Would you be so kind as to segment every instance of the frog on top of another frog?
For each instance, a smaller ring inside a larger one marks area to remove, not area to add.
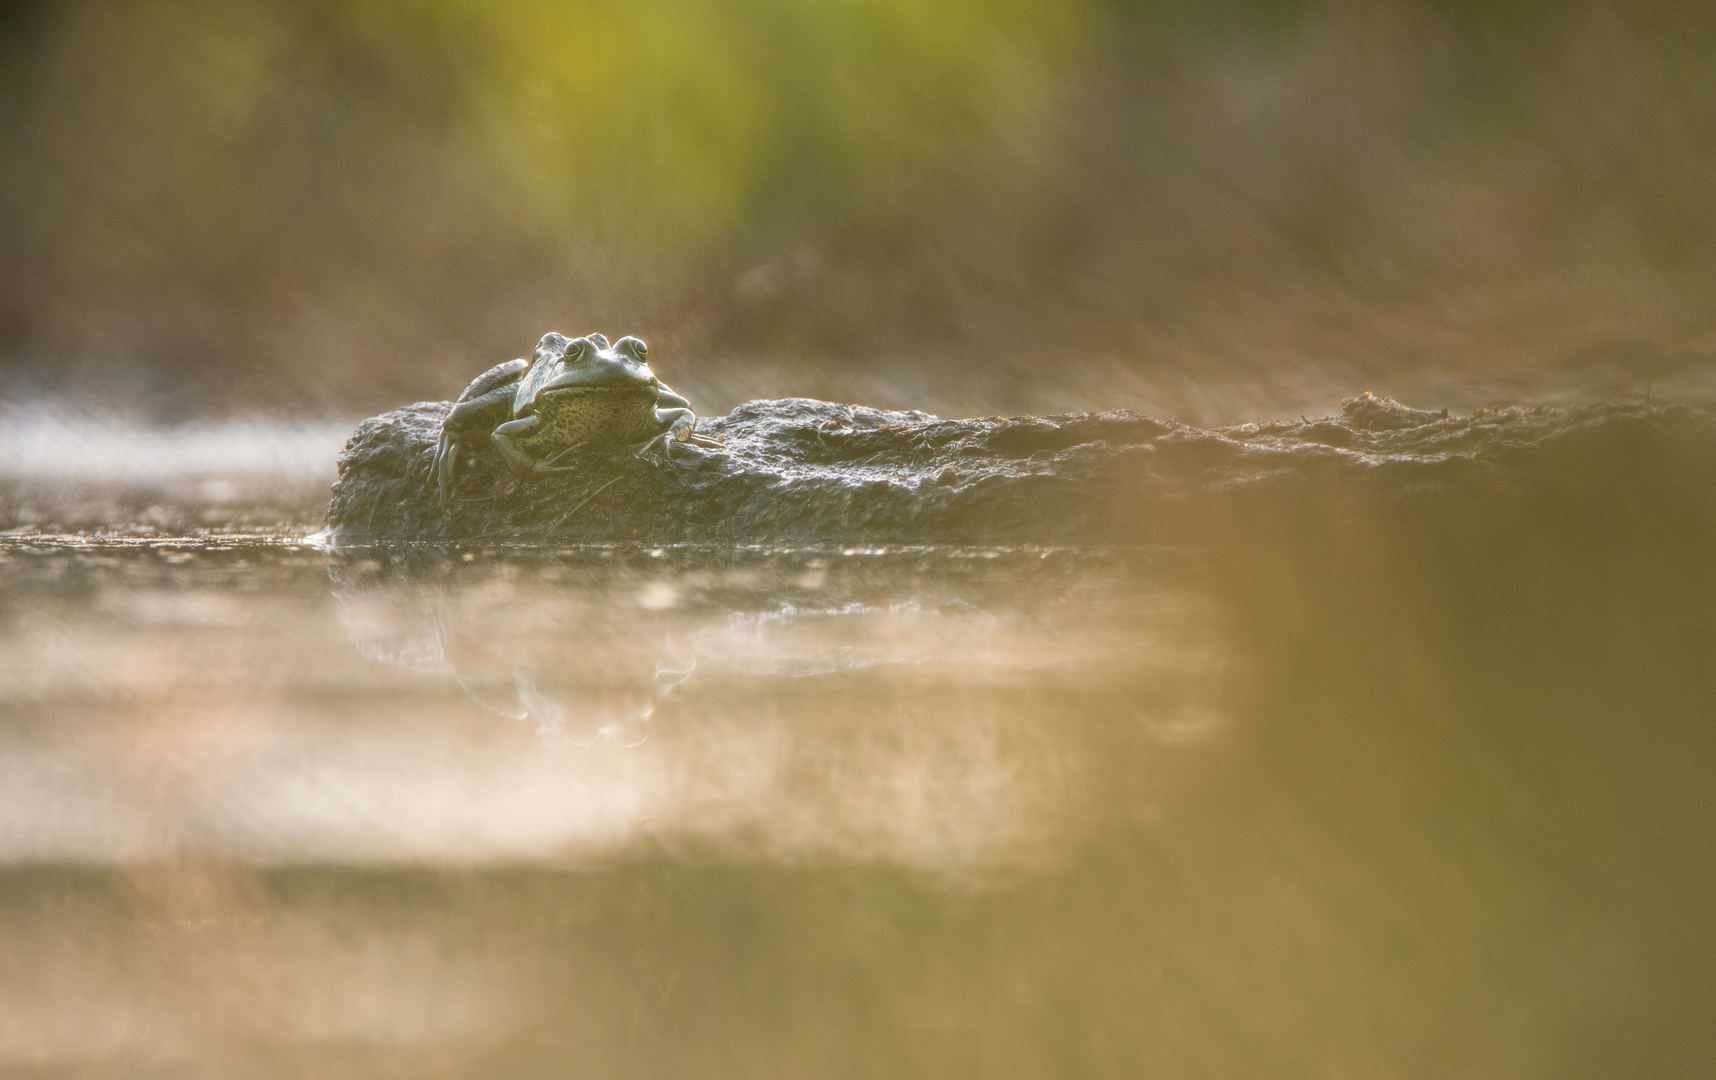
[[[445,417],[431,472],[442,504],[450,502],[460,448],[490,440],[515,478],[573,471],[578,450],[643,444],[640,455],[659,442],[671,460],[668,444],[677,440],[707,446],[720,445],[694,433],[696,415],[689,402],[659,381],[647,364],[647,345],[637,337],[626,336],[611,345],[601,333],[573,339],[551,332],[540,339],[532,360],[515,359],[494,367],[471,382]]]

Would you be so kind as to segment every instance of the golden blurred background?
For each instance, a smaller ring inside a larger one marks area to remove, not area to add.
[[[1154,406],[1208,419],[1369,388],[1477,387],[1470,394],[1519,400],[1694,393],[1716,352],[1716,8],[1674,3],[1278,0],[509,0],[16,0],[0,8],[0,392],[126,404],[162,419],[255,410],[348,415],[456,393],[476,371],[527,350],[545,329],[646,336],[663,375],[709,413],[754,396],[805,394],[948,412]]]

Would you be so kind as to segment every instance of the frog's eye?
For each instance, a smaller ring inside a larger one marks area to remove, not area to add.
[[[625,353],[641,361],[647,357],[647,345],[639,338],[632,336],[626,336],[614,345],[615,350]]]
[[[587,338],[579,338],[569,343],[565,354],[568,361],[574,363],[581,362],[593,356],[597,350],[596,346]]]

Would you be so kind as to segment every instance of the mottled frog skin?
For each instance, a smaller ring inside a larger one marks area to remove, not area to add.
[[[557,332],[543,336],[531,360],[516,359],[494,367],[471,382],[443,422],[433,466],[433,478],[443,505],[449,501],[461,448],[490,441],[516,478],[577,470],[578,450],[643,444],[643,452],[659,442],[665,455],[672,440],[715,445],[693,434],[696,416],[688,401],[660,382],[646,364],[647,346],[639,338],[627,336],[611,345],[601,333],[570,340]]]

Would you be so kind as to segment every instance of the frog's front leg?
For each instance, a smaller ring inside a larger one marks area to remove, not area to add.
[[[581,442],[564,448],[545,460],[533,458],[517,447],[513,441],[514,437],[526,435],[540,426],[540,418],[532,415],[498,425],[490,435],[513,476],[521,479],[540,474],[575,471],[578,466],[563,463],[585,444]]]
[[[659,443],[662,456],[670,463],[672,462],[671,445],[675,439],[683,439],[695,423],[695,413],[688,407],[655,408],[653,416],[656,426],[662,430],[646,442],[634,453],[634,457],[649,457]],[[664,392],[657,400],[684,400]]]
[[[716,448],[722,444],[714,440],[695,434],[696,415],[690,406],[689,401],[658,382],[657,407],[653,413],[656,424],[665,428],[664,438],[673,438],[705,447]]]
[[[655,423],[664,429],[663,436],[683,440],[688,439],[697,419],[695,412],[688,405],[679,407],[655,408],[654,415]]]
[[[509,470],[517,478],[525,478],[534,473],[538,462],[517,448],[513,441],[514,436],[524,436],[542,424],[540,418],[533,415],[501,423],[492,431],[491,437]]]

